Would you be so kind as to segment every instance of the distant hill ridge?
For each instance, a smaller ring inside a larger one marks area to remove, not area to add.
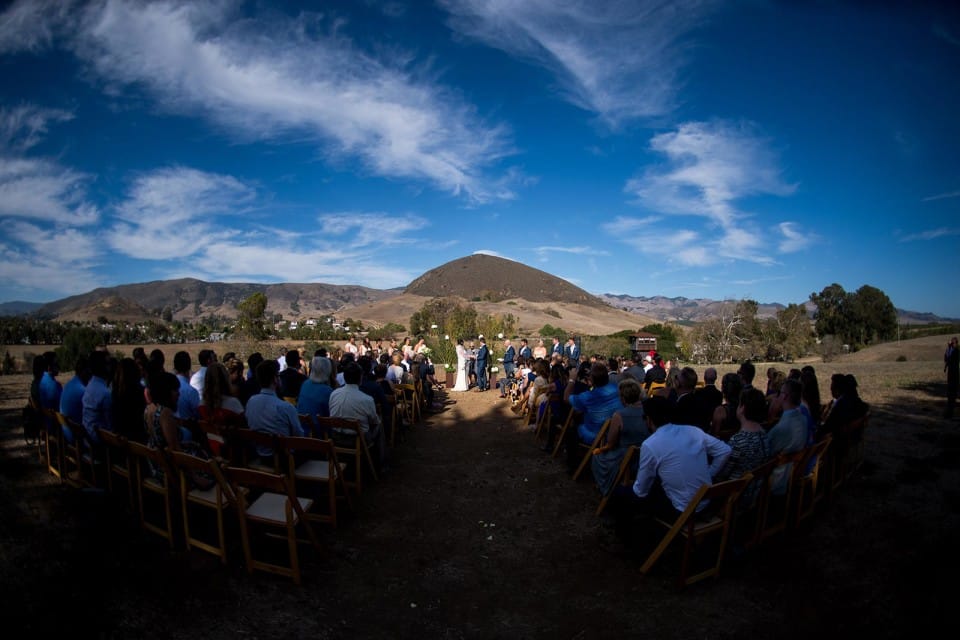
[[[511,260],[483,254],[476,254],[448,262],[425,273],[410,283],[403,293],[430,297],[457,296],[470,300],[474,299],[495,302],[516,298],[534,302],[544,302],[584,304],[607,304],[599,298],[565,280],[545,272]]]

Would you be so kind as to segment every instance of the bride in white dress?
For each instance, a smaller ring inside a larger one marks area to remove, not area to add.
[[[468,391],[468,380],[466,368],[467,366],[467,357],[462,338],[458,339],[456,348],[457,360],[457,365],[455,385],[451,391]]]

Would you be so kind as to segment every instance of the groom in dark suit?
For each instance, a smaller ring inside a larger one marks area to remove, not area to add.
[[[483,335],[479,336],[480,346],[475,355],[475,369],[477,380],[477,385],[478,391],[484,391],[488,389],[489,382],[487,376],[487,364],[489,356],[489,350],[484,339]]]
[[[568,340],[565,350],[565,354],[568,360],[568,366],[571,364],[579,364],[580,356],[580,351],[575,338],[571,336]]]
[[[506,339],[504,343],[505,352],[502,360],[504,372],[504,379],[497,384],[500,384],[501,397],[505,397],[505,386],[503,386],[508,381],[512,379],[516,366],[515,364],[516,352],[509,339]]]

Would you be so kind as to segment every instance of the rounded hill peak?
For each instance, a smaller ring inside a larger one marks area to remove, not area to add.
[[[475,254],[448,262],[425,273],[410,283],[403,293],[424,296],[439,297],[452,296],[496,302],[517,297],[532,302],[545,302],[595,304],[604,304],[599,299],[582,289],[562,279],[545,272],[511,260],[483,254]]]

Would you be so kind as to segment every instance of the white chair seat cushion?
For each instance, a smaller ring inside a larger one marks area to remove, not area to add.
[[[251,518],[267,522],[286,523],[286,513],[287,495],[265,492],[251,504],[248,507],[246,512]],[[304,512],[309,510],[313,501],[306,498],[297,498]],[[298,522],[298,514],[293,510],[292,515],[294,523]]]

